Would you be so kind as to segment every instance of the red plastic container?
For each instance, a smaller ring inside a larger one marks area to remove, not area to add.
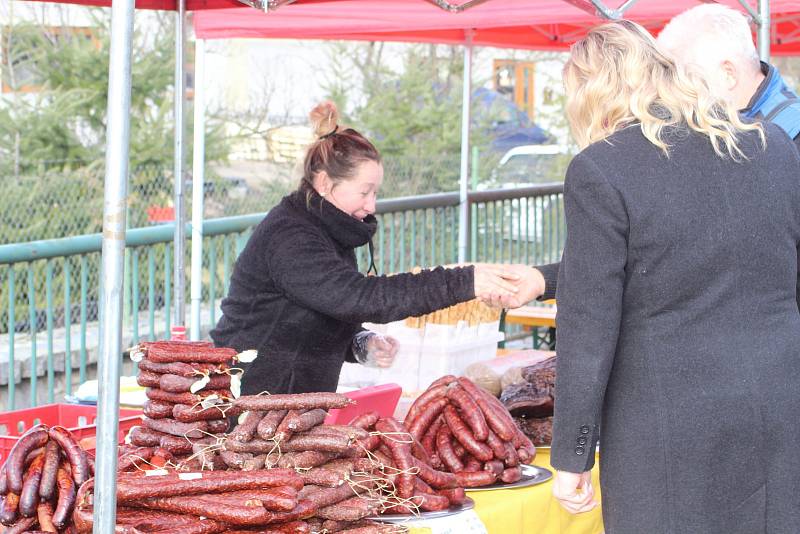
[[[389,417],[393,415],[403,389],[397,384],[390,383],[381,385],[372,386],[345,393],[346,396],[356,401],[357,403],[341,409],[331,409],[324,424],[346,424],[359,415],[372,411],[377,411],[381,417]]]
[[[0,413],[0,465],[4,462],[8,454],[19,438],[29,429],[37,424],[43,424],[51,426],[59,425],[68,428],[87,450],[95,450],[94,439],[96,435],[96,417],[97,407],[92,405],[56,404],[49,404],[34,408],[9,411]],[[141,411],[133,409],[120,409],[119,432],[119,439],[121,443],[129,429],[141,422]]]

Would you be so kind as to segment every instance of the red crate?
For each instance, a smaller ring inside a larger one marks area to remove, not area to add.
[[[32,427],[38,424],[44,424],[50,426],[59,425],[68,428],[87,450],[94,450],[95,446],[97,407],[93,405],[55,404],[49,404],[33,408],[10,411],[0,413],[0,465],[4,462],[8,454],[17,441],[19,437]],[[119,439],[121,443],[129,429],[141,422],[141,411],[133,409],[120,409],[119,430]]]
[[[345,393],[346,396],[356,401],[356,403],[341,409],[330,409],[324,424],[346,424],[359,415],[371,411],[377,411],[381,417],[389,417],[393,415],[402,391],[398,384],[391,383],[367,387]]]

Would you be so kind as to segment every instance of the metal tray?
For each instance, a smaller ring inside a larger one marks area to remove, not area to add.
[[[511,489],[531,486],[543,483],[551,479],[553,475],[551,471],[542,467],[531,465],[521,465],[522,477],[519,481],[512,483],[506,483],[500,482],[487,486],[471,488],[466,488],[466,492],[479,491]]]
[[[368,517],[367,519],[380,522],[393,523],[403,523],[411,521],[418,521],[439,518],[453,515],[465,511],[470,510],[474,508],[474,502],[471,498],[467,497],[462,505],[452,506],[448,510],[436,511],[423,511],[416,515],[410,514],[388,514]]]

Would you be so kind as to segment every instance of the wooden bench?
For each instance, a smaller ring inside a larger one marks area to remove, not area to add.
[[[533,339],[533,348],[537,349],[546,343],[553,350],[555,343],[556,318],[557,308],[553,301],[548,301],[544,306],[524,306],[517,309],[507,310],[501,319],[501,330],[505,332],[507,324],[518,324],[523,327],[526,331],[531,331]],[[539,329],[545,329],[544,333],[540,335]],[[550,305],[546,304],[554,303]]]

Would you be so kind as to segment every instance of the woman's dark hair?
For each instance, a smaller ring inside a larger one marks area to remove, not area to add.
[[[323,171],[327,174],[334,184],[352,178],[359,163],[366,161],[381,162],[380,154],[371,142],[355,130],[349,128],[341,130],[338,124],[339,113],[334,102],[326,101],[316,106],[309,114],[314,133],[318,138],[307,150],[304,162],[303,176],[298,189],[309,194],[314,190],[313,185],[314,176]]]

